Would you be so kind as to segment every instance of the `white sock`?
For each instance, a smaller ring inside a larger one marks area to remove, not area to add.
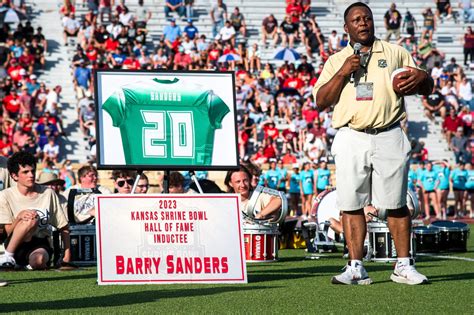
[[[408,257],[400,257],[398,258],[397,259],[397,263],[400,264],[405,265],[409,265],[410,263],[410,258]]]
[[[351,266],[354,267],[357,265],[362,265],[362,261],[360,260],[351,260],[350,263]]]
[[[4,253],[5,255],[5,256],[9,257],[13,257],[14,255],[15,254],[8,251],[6,249]]]

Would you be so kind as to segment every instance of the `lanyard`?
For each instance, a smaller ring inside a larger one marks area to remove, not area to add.
[[[363,75],[365,78],[365,82],[367,82],[368,73],[368,69],[369,63],[371,59],[372,55],[372,51],[373,47],[372,46],[368,53],[368,56],[364,64],[361,64],[361,68],[364,70],[364,74]]]

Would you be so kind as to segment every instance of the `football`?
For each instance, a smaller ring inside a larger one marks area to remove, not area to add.
[[[392,72],[391,79],[393,90],[398,94],[403,94],[397,86],[403,81],[403,79],[399,77],[408,70],[404,68],[399,68]]]

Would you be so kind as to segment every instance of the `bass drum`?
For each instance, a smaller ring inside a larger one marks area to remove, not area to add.
[[[260,199],[264,194],[274,196],[281,199],[282,205],[277,214],[271,219],[266,221],[270,223],[279,224],[281,225],[285,220],[287,213],[288,209],[288,205],[287,200],[285,193],[276,190],[261,186],[257,186],[255,190],[253,191],[249,201],[244,209],[244,214],[251,219],[255,220],[255,215],[260,211],[259,204],[261,200]]]
[[[332,218],[339,220],[340,212],[337,208],[337,204],[336,203],[337,199],[336,188],[332,188],[322,192],[316,196],[311,212],[310,221],[317,222],[318,226],[328,221]],[[332,229],[328,229],[328,237],[333,240],[335,239],[335,233]]]

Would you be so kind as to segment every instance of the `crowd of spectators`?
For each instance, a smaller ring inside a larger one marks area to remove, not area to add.
[[[125,1],[93,0],[84,1],[88,12],[78,13],[74,1],[65,0],[60,8],[64,45],[73,45],[75,51],[71,65],[77,101],[77,115],[80,129],[88,142],[92,163],[95,155],[95,120],[93,71],[97,69],[111,69],[234,70],[236,78],[236,102],[240,158],[267,169],[274,163],[283,171],[280,177],[267,178],[267,173],[261,175],[260,183],[287,189],[293,193],[305,191],[314,194],[332,184],[324,169],[331,160],[329,153],[332,140],[336,132],[331,126],[331,109],[319,111],[311,94],[326,59],[348,45],[348,34],[340,34],[335,30],[323,35],[315,15],[311,13],[311,1],[287,0],[284,20],[278,21],[272,13],[262,20],[258,43],[247,43],[249,32],[245,17],[238,7],[228,8],[224,1],[218,0],[207,12],[212,28],[211,34],[202,33],[195,24],[194,1],[165,0],[163,8],[167,21],[160,38],[151,38],[147,26],[154,17],[148,4],[141,0],[129,10]],[[32,152],[42,161],[46,169],[57,164],[66,175],[67,165],[58,164],[62,159],[59,143],[64,137],[61,120],[60,86],[47,86],[39,80],[35,71],[44,67],[47,43],[40,27],[34,30],[28,22],[11,30],[6,23],[0,35],[0,60],[5,69],[0,86],[3,100],[1,154],[7,156],[22,149]],[[474,34],[469,26],[463,38],[465,58],[463,65],[459,65],[454,58],[447,64],[444,53],[437,48],[433,36],[442,19],[450,19],[454,14],[454,10],[439,6],[424,9],[421,24],[409,11],[403,16],[393,3],[384,16],[387,41],[395,37],[398,44],[409,50],[419,66],[426,69],[437,83],[432,94],[422,99],[426,114],[435,123],[441,124],[450,149],[455,153],[457,162],[471,162],[474,140],[471,129],[474,106],[471,84],[464,72],[474,57]],[[299,62],[272,63],[262,61],[262,48],[298,48],[305,51]],[[428,160],[428,152],[423,143],[413,140],[412,162]],[[294,173],[311,177],[314,182],[313,188],[292,186],[291,181]],[[463,18],[469,21],[472,8],[463,2]],[[226,54],[238,55],[237,60],[228,62],[220,60]],[[294,172],[282,174],[290,165]]]

